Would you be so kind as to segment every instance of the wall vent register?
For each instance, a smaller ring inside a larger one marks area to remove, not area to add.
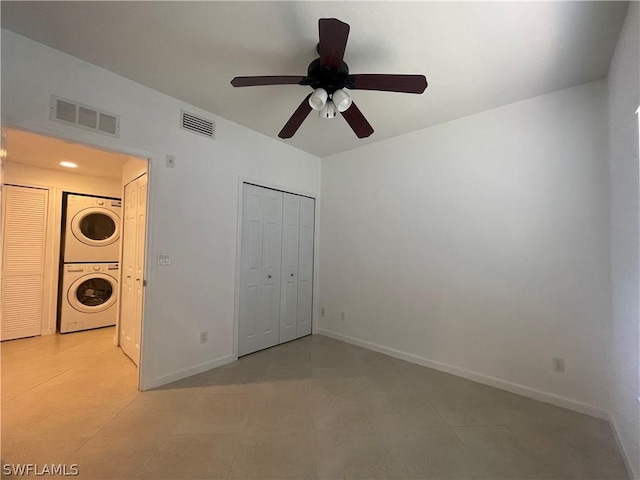
[[[115,137],[119,137],[119,116],[66,99],[51,95],[50,119],[59,122]]]
[[[181,128],[207,137],[215,140],[215,122],[187,112],[181,109]]]

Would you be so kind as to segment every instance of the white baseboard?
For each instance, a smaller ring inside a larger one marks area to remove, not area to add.
[[[143,391],[157,388],[176,381],[204,372],[208,370],[228,364],[234,361],[233,355],[230,355],[205,362],[183,369],[149,380],[141,382],[141,390]]]
[[[610,415],[609,420],[611,424],[615,440],[619,450],[621,452],[629,478],[635,480],[640,478],[640,472],[635,472],[623,443],[622,439],[619,434],[618,425],[613,415]]]
[[[609,421],[611,417],[607,410],[586,404],[558,395],[541,391],[522,385],[506,381],[480,373],[454,366],[431,360],[412,354],[324,329],[318,329],[317,333],[323,335],[403,360],[454,375],[540,401]]]

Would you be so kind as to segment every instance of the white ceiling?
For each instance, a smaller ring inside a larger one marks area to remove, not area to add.
[[[423,95],[354,91],[351,95],[376,131],[369,139],[358,140],[343,119],[322,120],[313,111],[293,139],[285,142],[321,157],[493,108],[605,77],[627,7],[627,2],[315,2],[311,1],[209,2],[2,2],[2,26],[275,138],[287,119],[310,90],[302,85],[234,88],[228,82],[235,76],[258,75],[305,75],[308,64],[316,57],[317,23],[320,17],[336,17],[350,24],[351,31],[345,57],[352,73],[424,73],[430,85]]]
[[[85,146],[50,137],[38,135],[28,132],[12,129],[6,129],[6,141],[7,161],[44,168],[63,171],[70,173],[116,179],[121,179],[123,166],[130,157]],[[61,166],[60,161],[69,161],[77,164],[78,168],[70,168]]]

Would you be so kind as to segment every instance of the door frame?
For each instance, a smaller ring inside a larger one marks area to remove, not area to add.
[[[243,191],[245,183],[269,189],[306,197],[314,199],[314,237],[313,260],[313,271],[312,316],[312,335],[317,333],[317,318],[319,291],[318,273],[319,253],[318,245],[319,235],[320,194],[305,191],[251,177],[238,176],[237,203],[236,263],[235,284],[234,307],[233,334],[233,358],[235,362],[238,358],[239,317],[240,295],[241,259],[243,208]]]
[[[155,190],[151,185],[153,177],[153,170],[154,157],[159,163],[161,154],[127,146],[118,138],[96,138],[96,142],[86,140],[86,132],[76,132],[71,129],[67,129],[62,133],[57,130],[51,130],[31,125],[27,127],[12,123],[8,121],[2,125],[3,139],[6,129],[13,129],[70,142],[95,149],[138,158],[146,161],[148,178],[146,231],[144,259],[144,274],[143,299],[140,338],[140,359],[137,368],[137,389],[142,390],[142,383],[144,364],[144,345],[146,290],[151,274],[151,255],[154,223],[152,219],[155,203]],[[119,327],[120,321],[118,308],[115,335],[113,340],[115,345],[119,347]],[[6,183],[5,175],[2,175],[2,183]],[[57,292],[53,301],[57,302]],[[120,285],[120,277],[117,281]]]

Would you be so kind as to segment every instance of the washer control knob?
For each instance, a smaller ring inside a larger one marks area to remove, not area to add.
[[[103,205],[104,203],[104,201],[100,199],[99,199],[95,202],[99,205]]]
[[[94,271],[96,271],[100,270],[100,266],[98,265],[94,265],[93,268]]]

